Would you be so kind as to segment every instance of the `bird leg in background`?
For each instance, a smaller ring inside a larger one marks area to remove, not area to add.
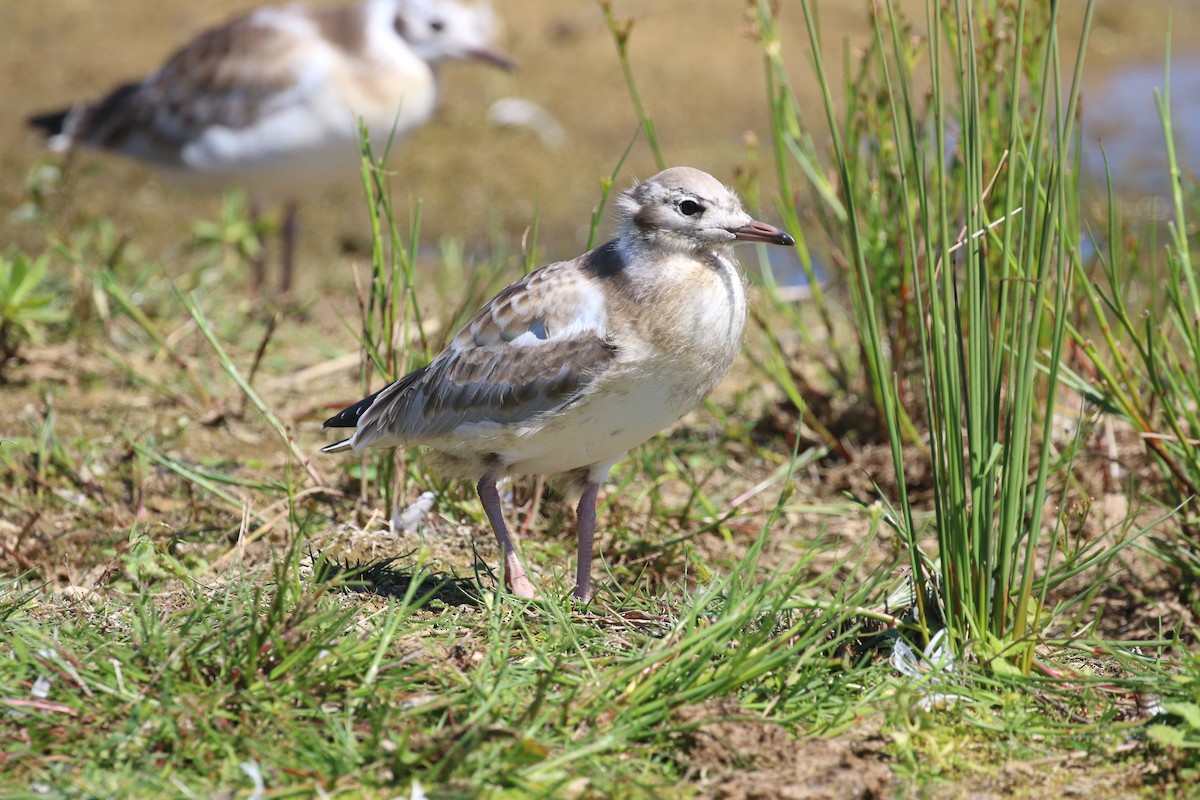
[[[477,484],[477,491],[486,515],[492,526],[503,556],[504,583],[519,597],[530,598],[536,597],[536,592],[517,556],[504,520],[500,497],[497,488],[497,483],[503,467],[498,464],[487,471]]]
[[[591,570],[594,536],[596,525],[596,504],[600,483],[598,479],[587,482],[577,507],[578,558],[576,587],[573,594],[582,601],[590,599]]]
[[[518,537],[524,536],[532,527],[534,521],[539,516],[541,502],[546,486],[546,476],[538,475],[534,481],[526,512],[523,516],[517,529]]]
[[[281,226],[282,260],[282,273],[280,287],[281,293],[286,294],[291,290],[293,283],[293,274],[295,247],[297,237],[299,204],[295,201],[288,201],[284,208],[284,214]]]
[[[251,279],[252,283],[251,289],[256,293],[260,292],[265,284],[267,258],[268,254],[267,237],[260,223],[262,207],[258,199],[252,197],[249,202],[249,221],[258,241],[259,249],[257,254],[251,265],[252,271]]]

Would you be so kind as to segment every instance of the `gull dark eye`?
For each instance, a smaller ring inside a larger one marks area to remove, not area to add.
[[[436,32],[441,32],[445,27],[445,23],[440,20],[435,20],[430,23],[430,29]]]
[[[704,209],[699,203],[689,199],[679,203],[678,207],[681,213],[687,216],[693,216],[702,213]]]

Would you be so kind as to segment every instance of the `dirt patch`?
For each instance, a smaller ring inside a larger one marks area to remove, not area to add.
[[[839,462],[830,464],[825,473],[821,488],[832,496],[847,494],[865,502],[872,502],[880,492],[893,501],[899,498],[898,484],[890,447],[885,444],[874,444],[863,447],[857,454],[854,463]],[[932,473],[928,453],[922,449],[909,447],[904,452],[904,472],[905,486],[909,500],[917,508],[932,508]]]
[[[893,779],[883,751],[884,740],[865,728],[837,736],[815,739],[795,739],[781,726],[755,717],[730,701],[684,709],[680,716],[696,726],[680,736],[688,777],[700,786],[707,797],[723,800],[872,800],[885,797]]]

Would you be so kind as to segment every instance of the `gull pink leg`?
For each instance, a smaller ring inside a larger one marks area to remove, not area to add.
[[[577,508],[578,561],[576,587],[573,594],[580,600],[589,600],[591,593],[591,571],[594,535],[596,527],[596,503],[600,485],[599,481],[589,481],[585,487]]]
[[[504,520],[500,498],[496,486],[500,471],[500,467],[494,467],[487,472],[477,485],[477,491],[486,514],[492,526],[503,556],[504,581],[515,595],[525,598],[533,598],[537,593],[518,559]]]

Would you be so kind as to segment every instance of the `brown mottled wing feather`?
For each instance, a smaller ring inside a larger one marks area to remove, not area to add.
[[[75,141],[99,148],[118,151],[149,161],[167,164],[177,163],[181,147],[208,126],[218,125],[234,129],[246,128],[260,119],[269,101],[299,84],[300,76],[296,57],[304,43],[294,32],[274,24],[259,11],[206,31],[174,54],[156,73],[140,83],[122,85],[101,100],[75,110],[68,116],[65,132]]]
[[[603,297],[578,268],[579,261],[551,265],[528,275],[500,293],[465,325],[441,354],[425,368],[402,378],[382,391],[360,419],[355,439],[356,450],[384,440],[417,443],[446,435],[460,426],[483,423],[518,424],[567,406],[613,364],[617,351],[606,335]]]
[[[489,347],[446,353],[410,380],[403,379],[380,393],[372,407],[359,419],[356,450],[388,438],[416,444],[443,436],[461,426],[484,423],[511,424],[534,420],[537,416],[560,409],[577,397],[610,362],[615,349],[597,336],[558,343],[552,347],[531,348],[526,353],[501,352]],[[582,369],[580,363],[587,363],[590,368]]]

